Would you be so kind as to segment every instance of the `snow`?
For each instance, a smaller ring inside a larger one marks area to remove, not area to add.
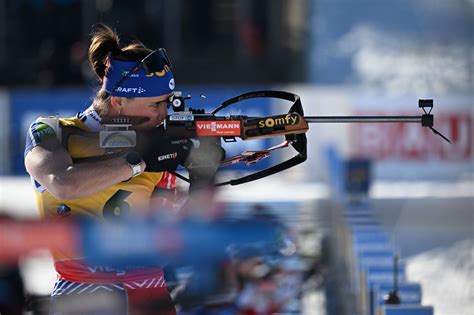
[[[456,242],[453,246],[437,248],[417,255],[407,259],[407,277],[412,282],[419,282],[422,286],[422,304],[434,306],[435,315],[470,315],[474,314],[474,238]]]

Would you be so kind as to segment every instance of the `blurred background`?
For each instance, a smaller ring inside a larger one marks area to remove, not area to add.
[[[435,128],[452,140],[451,145],[428,130],[415,124],[312,124],[308,133],[308,161],[290,170],[248,185],[222,188],[217,197],[235,211],[245,213],[256,204],[264,205],[290,226],[297,239],[297,256],[304,264],[308,290],[298,293],[298,312],[306,314],[367,314],[376,311],[367,297],[374,291],[382,292],[381,284],[369,279],[372,266],[363,265],[365,251],[360,249],[357,233],[374,223],[375,242],[403,263],[404,282],[419,285],[412,304],[432,306],[434,314],[474,314],[474,286],[474,134],[473,130],[474,0],[406,0],[258,0],[147,0],[125,1],[101,0],[0,0],[0,162],[0,212],[19,218],[36,218],[35,200],[23,163],[25,133],[30,123],[39,115],[69,116],[89,106],[98,85],[87,61],[87,51],[93,24],[103,22],[116,29],[125,43],[138,39],[151,48],[165,47],[172,60],[177,89],[193,96],[187,106],[209,109],[238,94],[259,89],[285,90],[301,96],[306,115],[419,115],[418,99],[434,99]],[[32,260],[24,259],[23,271],[26,290],[38,295],[47,295],[55,281],[48,256],[40,253]],[[235,111],[252,117],[283,113],[289,108],[268,98],[240,106]],[[228,154],[237,154],[246,149],[266,149],[277,140],[225,145]],[[290,155],[283,151],[254,166],[252,170],[264,169]],[[230,174],[245,173],[250,169],[238,165]]]

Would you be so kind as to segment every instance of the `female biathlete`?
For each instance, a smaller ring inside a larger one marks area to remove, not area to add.
[[[157,144],[143,149],[115,155],[108,155],[102,160],[86,159],[98,154],[97,144],[91,145],[86,142],[72,141],[65,129],[89,132],[98,132],[104,128],[101,122],[106,119],[122,116],[147,118],[133,128],[144,133],[162,124],[167,114],[167,106],[175,86],[170,63],[163,48],[154,51],[137,42],[122,46],[116,33],[109,26],[99,25],[93,33],[89,51],[89,61],[100,82],[101,86],[89,108],[72,118],[59,118],[55,124],[40,118],[29,127],[25,151],[25,166],[32,179],[36,193],[39,210],[42,217],[51,220],[67,220],[80,216],[103,220],[121,216],[137,209],[148,209],[156,187],[169,187],[173,180],[168,173],[159,171],[158,157],[164,155]],[[54,253],[55,265],[58,277],[51,296],[50,314],[176,314],[175,309],[167,289],[162,268],[113,268],[109,266],[91,265],[82,257],[71,257],[61,253]],[[181,160],[188,149],[183,139],[172,151],[179,154],[166,155]],[[154,134],[150,137],[156,139],[158,135]]]

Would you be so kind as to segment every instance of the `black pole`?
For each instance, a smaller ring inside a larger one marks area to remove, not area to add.
[[[399,293],[398,292],[398,257],[396,254],[394,257],[394,290],[395,294]]]
[[[422,123],[422,116],[304,116],[305,121],[309,123],[392,123],[396,122],[413,123]]]
[[[389,304],[396,305],[401,304],[401,301],[398,295],[398,255],[395,255],[394,258],[394,273],[393,271],[394,277],[393,290],[384,298],[385,302],[385,304]]]
[[[424,127],[429,127],[433,132],[441,137],[448,142],[451,143],[449,139],[433,128],[433,115],[429,113],[425,113],[424,115],[420,116],[303,116],[304,120],[308,123],[394,123],[398,122],[407,123],[420,123]]]

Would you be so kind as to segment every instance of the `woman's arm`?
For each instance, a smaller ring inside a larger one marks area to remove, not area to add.
[[[25,165],[29,174],[57,198],[62,199],[71,199],[83,197],[94,194],[111,186],[119,182],[129,179],[132,175],[132,170],[123,156],[116,157],[98,162],[80,163],[74,164],[71,157],[67,151],[54,136],[46,139],[32,149],[25,157]],[[145,163],[141,161],[142,171],[145,169]]]

